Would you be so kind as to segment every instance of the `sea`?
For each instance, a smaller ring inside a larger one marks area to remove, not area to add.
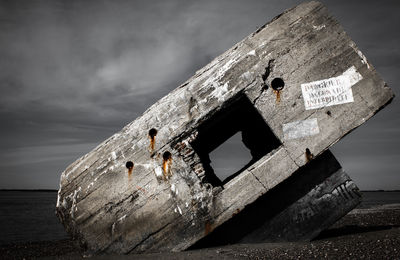
[[[57,191],[0,191],[0,245],[31,242],[60,240],[70,238],[59,221],[55,213],[55,208],[57,197]],[[382,192],[384,191],[376,191],[372,192],[363,192],[363,201],[358,208],[367,208],[379,205],[388,204],[400,203],[400,191]]]

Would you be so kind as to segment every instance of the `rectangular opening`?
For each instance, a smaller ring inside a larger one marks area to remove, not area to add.
[[[272,131],[250,101],[244,94],[240,94],[239,96],[233,99],[200,125],[198,129],[198,136],[191,144],[193,148],[198,155],[205,171],[205,176],[203,181],[209,183],[214,186],[222,186],[238,175],[262,157],[281,145],[280,140],[276,137]]]
[[[210,164],[216,175],[223,183],[230,180],[232,176],[232,173],[240,172],[243,168],[247,168],[248,163],[253,159],[248,148],[243,144],[242,140],[242,136],[241,132],[237,132],[225,142],[209,153],[210,160]]]

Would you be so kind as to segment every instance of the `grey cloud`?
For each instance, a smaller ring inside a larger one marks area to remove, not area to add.
[[[72,161],[143,113],[145,109],[189,78],[194,72],[284,10],[302,2],[293,0],[247,1],[95,1],[0,1],[0,120],[7,123],[0,127],[0,144],[4,150],[0,157],[0,187],[25,187],[56,188],[60,172]],[[377,1],[323,1],[392,87],[400,80],[397,71],[400,61],[398,3],[394,1],[385,1],[385,5]],[[393,154],[399,139],[400,123],[395,115],[400,111],[396,99],[394,103],[365,126],[358,129],[333,149],[345,166],[350,164],[356,153],[370,159],[372,155],[360,144],[378,129],[383,129],[388,138],[370,143]],[[21,157],[33,159],[25,161]],[[36,178],[43,178],[42,183]]]

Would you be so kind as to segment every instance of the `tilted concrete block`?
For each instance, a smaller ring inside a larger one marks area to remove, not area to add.
[[[68,232],[91,253],[122,253],[160,251],[180,251],[188,248],[261,197],[300,171],[345,135],[366,121],[393,99],[393,93],[338,23],[319,2],[312,1],[300,5],[283,13],[215,59],[187,81],[152,106],[141,116],[87,154],[73,163],[62,173],[57,204],[57,214]],[[252,159],[245,167],[225,180],[219,179],[210,165],[209,153],[237,132],[241,132],[244,145],[249,149]],[[338,207],[334,219],[339,218],[359,201],[355,196],[352,206]],[[305,237],[311,238],[323,224],[311,227]],[[287,207],[285,218],[291,219],[297,208]],[[340,188],[341,182],[337,181],[333,186],[321,184],[324,190]],[[311,203],[316,200],[311,189],[305,199]],[[346,176],[339,172],[336,180],[346,180]]]

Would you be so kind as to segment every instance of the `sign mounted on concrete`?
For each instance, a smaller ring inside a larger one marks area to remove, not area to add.
[[[338,105],[351,102],[354,102],[353,93],[351,87],[361,80],[362,80],[362,76],[356,70],[354,66],[352,66],[341,75],[336,77],[331,78],[308,83],[301,84],[302,92],[305,106],[306,110],[313,109],[321,108],[334,105]]]

